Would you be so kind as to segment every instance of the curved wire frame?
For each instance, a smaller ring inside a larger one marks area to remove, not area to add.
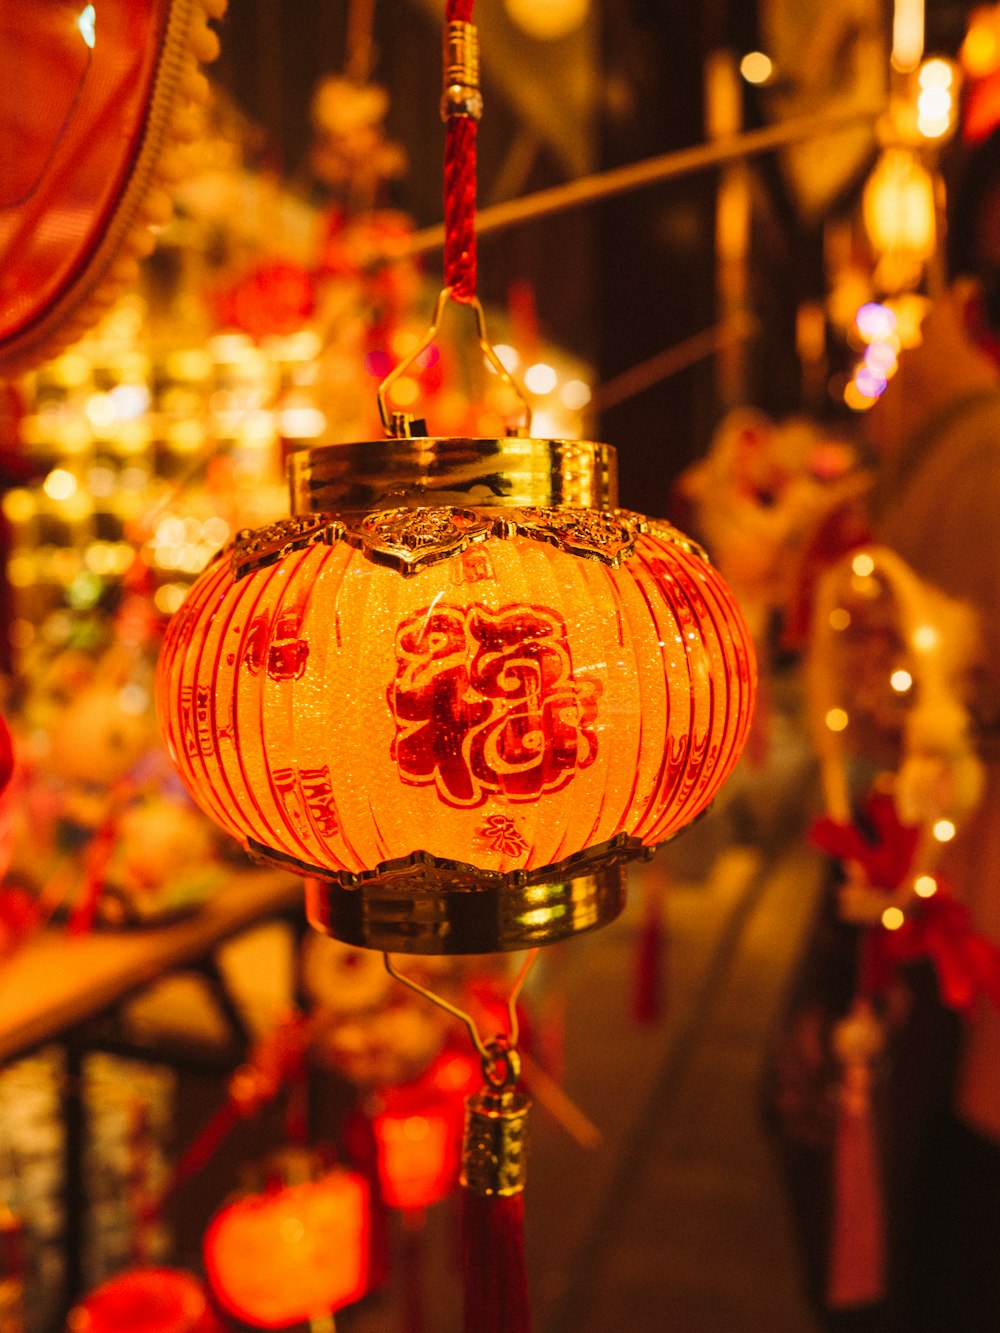
[[[473,1016],[436,993],[398,971],[387,952],[383,954],[385,968],[392,977],[463,1023],[489,1077],[489,1071],[496,1066],[500,1054],[506,1059],[515,1052],[519,1036],[519,1021],[517,1013],[517,1002],[528,975],[539,953],[539,948],[529,950],[513,983],[507,1003],[509,1028],[505,1038],[489,1043],[483,1040]]]
[[[387,403],[387,396],[394,383],[405,374],[436,339],[446,306],[450,300],[454,300],[452,287],[444,287],[438,295],[430,326],[424,337],[413,351],[388,373],[379,385],[377,395],[380,417],[387,435],[391,437],[400,435],[399,424],[402,414],[391,413]],[[488,363],[500,378],[501,382],[515,394],[521,404],[524,415],[523,425],[517,430],[518,434],[530,435],[532,410],[522,388],[513,378],[500,359],[488,336],[484,310],[478,298],[474,297],[470,300],[454,303],[470,307],[475,314],[477,341]]]

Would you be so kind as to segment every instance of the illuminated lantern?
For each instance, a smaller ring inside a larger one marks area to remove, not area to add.
[[[380,1190],[385,1205],[405,1211],[420,1211],[448,1197],[458,1182],[465,1098],[477,1089],[481,1077],[477,1061],[470,1056],[449,1050],[441,1054],[424,1076],[413,1083],[383,1090],[379,1096],[379,1108],[373,1119]]]
[[[901,147],[890,147],[883,151],[864,189],[862,203],[865,226],[874,249],[881,258],[877,278],[884,290],[900,290],[915,283],[925,262],[934,254],[936,239],[936,215],[934,179],[913,150]]]
[[[222,1333],[222,1326],[210,1306],[203,1286],[191,1275],[181,1271],[164,1268],[147,1268],[123,1272],[99,1286],[72,1310],[67,1320],[67,1333]]]
[[[314,449],[292,459],[294,519],[242,536],[203,573],[169,628],[159,668],[159,707],[166,742],[186,784],[203,809],[258,856],[307,873],[312,922],[347,942],[403,952],[479,953],[545,943],[612,919],[624,903],[623,861],[669,838],[707,807],[734,766],[747,734],[755,676],[751,643],[732,597],[701,551],[669,525],[615,509],[615,451],[599,444],[514,438],[494,441],[412,438]]]
[[[482,353],[505,387],[518,392],[489,339],[476,290],[475,225],[476,125],[482,106],[472,0],[446,0],[442,113],[445,118],[445,282],[428,335],[379,387],[379,408],[388,439],[305,450],[290,459],[293,518],[239,537],[196,581],[167,631],[158,671],[158,708],[165,742],[186,785],[203,809],[258,857],[308,876],[307,905],[312,924],[347,943],[390,953],[465,954],[521,949],[553,942],[612,920],[624,906],[626,861],[662,843],[705,811],[731,772],[748,736],[756,678],[751,638],[732,596],[703,553],[672,526],[617,508],[615,450],[599,443],[530,438],[530,412],[525,427],[501,439],[431,438],[422,419],[386,408],[390,390],[430,347],[448,301],[473,309]],[[466,1327],[476,1333],[521,1333],[529,1326],[522,1229],[528,1097],[519,1086],[515,1003],[530,957],[510,997],[510,1037],[483,1042],[470,1015],[461,1014],[476,1042],[486,1086],[467,1102],[462,1164]]]
[[[529,35],[541,40],[557,40],[567,36],[582,25],[589,11],[589,0],[506,0],[506,9],[511,19]]]
[[[217,1303],[229,1314],[256,1328],[279,1328],[320,1318],[360,1299],[367,1289],[369,1231],[368,1190],[363,1178],[355,1174],[337,1170],[301,1183],[274,1188],[262,1194],[247,1196],[223,1207],[210,1223],[202,1245],[206,1274]]]

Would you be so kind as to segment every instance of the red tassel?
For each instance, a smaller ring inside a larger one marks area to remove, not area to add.
[[[463,1202],[463,1272],[465,1296],[464,1333],[529,1333],[531,1324],[523,1241],[524,1191],[508,1196],[480,1196],[467,1190]]]
[[[516,1087],[521,1068],[518,1055],[499,1038],[490,1046],[484,1064],[487,1086],[467,1099],[461,1178],[464,1194],[462,1251],[465,1303],[464,1333],[530,1333],[530,1313],[523,1241],[523,1195],[526,1161],[526,1136],[530,1099]]]
[[[881,1038],[868,1006],[858,1005],[852,1017],[844,1022],[835,1038],[845,1062],[838,1107],[833,1169],[833,1205],[827,1299],[831,1309],[854,1308],[878,1303],[886,1296],[885,1267],[885,1226],[880,1167],[877,1154],[870,1095],[871,1079],[870,1061]]]

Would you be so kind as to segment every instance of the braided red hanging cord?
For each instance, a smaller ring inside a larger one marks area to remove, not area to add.
[[[447,116],[444,170],[444,217],[445,229],[444,280],[455,301],[470,303],[476,299],[477,263],[475,226],[477,171],[477,122],[471,115],[453,115]],[[474,0],[447,0],[445,21],[471,23]]]

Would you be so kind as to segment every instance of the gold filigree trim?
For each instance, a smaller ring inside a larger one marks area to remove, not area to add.
[[[642,516],[620,511],[542,507],[524,507],[514,511],[509,518],[519,535],[551,544],[568,554],[599,560],[613,567],[634,554],[636,538],[645,530],[645,521]]]
[[[564,507],[524,507],[499,513],[493,509],[436,506],[419,508],[400,507],[343,519],[323,512],[283,520],[262,529],[241,531],[229,549],[234,580],[277,562],[293,552],[318,544],[335,545],[342,540],[372,561],[395,569],[406,576],[465,552],[471,545],[491,539],[510,539],[517,536],[550,544],[569,555],[597,560],[615,568],[634,555],[637,539],[646,532],[706,561],[705,551],[665,520],[653,519],[625,510],[595,510]]]
[[[230,561],[234,580],[238,581],[247,575],[282,560],[293,552],[318,544],[334,545],[344,534],[344,523],[328,514],[315,514],[281,520],[261,529],[245,529],[238,533],[229,549]]]
[[[650,535],[667,542],[688,554],[703,561],[707,564],[711,563],[710,558],[704,548],[665,519],[655,518],[645,519],[645,529]],[[641,517],[636,515],[632,517]]]
[[[345,538],[351,545],[356,545],[373,561],[395,567],[405,574],[416,572],[426,566],[462,553],[472,544],[483,541],[495,534],[496,524],[493,519],[474,510],[435,506],[423,508],[398,508],[369,514],[347,528]]]

